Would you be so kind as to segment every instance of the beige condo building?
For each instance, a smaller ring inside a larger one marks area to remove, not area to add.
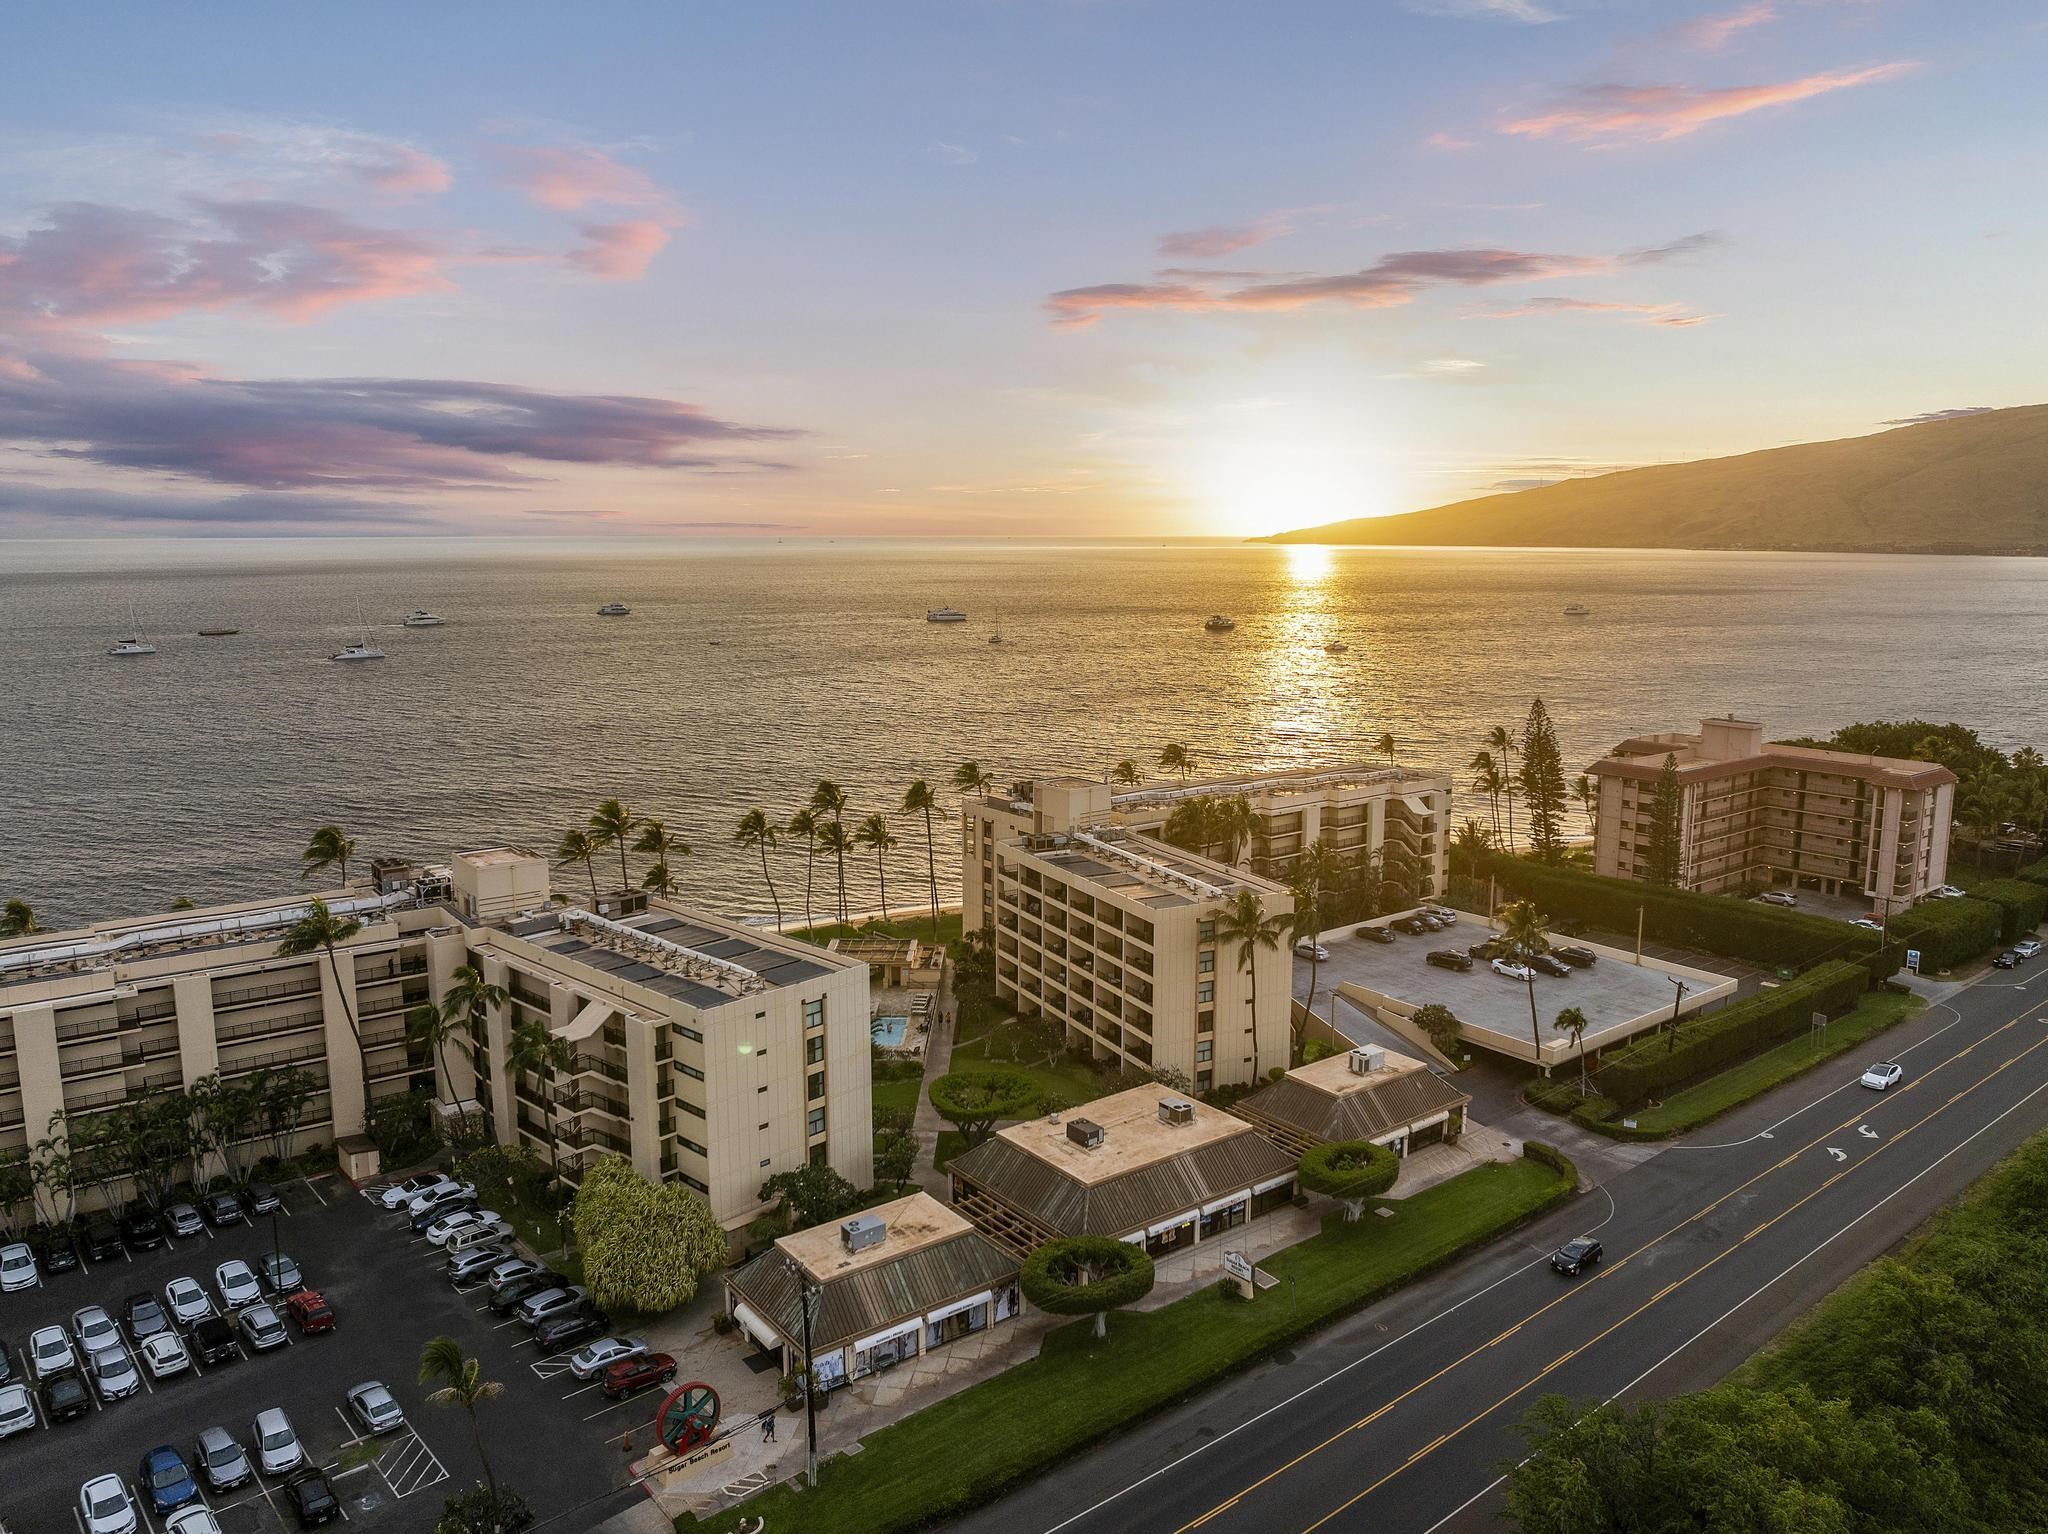
[[[1674,758],[1682,799],[1680,884],[1689,889],[1719,894],[1755,885],[1867,896],[1879,911],[1902,909],[1944,884],[1956,776],[1940,764],[1767,743],[1760,723],[1723,718],[1703,720],[1697,732],[1670,732],[1630,738],[1587,769],[1599,786],[1594,849],[1597,873],[1636,879],[1645,876],[1655,792],[1667,756]]]

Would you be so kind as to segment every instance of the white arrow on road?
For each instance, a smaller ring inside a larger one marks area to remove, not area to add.
[[[1848,1158],[1846,1152],[1842,1150],[1831,1146],[1827,1148],[1830,1155],[1838,1161],[1846,1161]]]
[[[1770,1140],[1776,1138],[1771,1130],[1766,1130],[1758,1133],[1757,1138],[1766,1140]]]
[[[1867,1124],[1858,1126],[1858,1131],[1859,1135],[1869,1138],[1880,1138],[1878,1132],[1872,1129]]]

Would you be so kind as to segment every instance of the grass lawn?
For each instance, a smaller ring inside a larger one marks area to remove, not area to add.
[[[1481,1167],[1396,1205],[1394,1217],[1345,1225],[1335,1214],[1320,1235],[1263,1261],[1282,1281],[1247,1304],[1214,1285],[1153,1313],[1111,1315],[1106,1340],[1097,1343],[1085,1318],[1049,1334],[1038,1356],[867,1437],[862,1454],[830,1460],[814,1493],[787,1483],[703,1522],[681,1517],[677,1528],[725,1531],[764,1517],[768,1528],[830,1530],[835,1534],[886,1534],[924,1526],[990,1501],[1011,1485],[1247,1363],[1303,1332],[1385,1294],[1565,1197],[1572,1182],[1550,1166],[1527,1160]]]
[[[1012,1064],[1008,1055],[1006,1027],[1000,1026],[991,1034],[964,1043],[956,1042],[949,1067],[955,1073],[1015,1071],[1032,1078],[1042,1095],[1057,1095],[1072,1105],[1092,1100],[1112,1089],[1109,1080],[1085,1065],[1062,1058],[1055,1065],[1046,1066],[1042,1054],[1027,1063]]]
[[[881,1062],[874,1065],[871,1090],[873,1112],[878,1115],[886,1111],[915,1112],[921,1094],[923,1069],[921,1062]]]
[[[943,1171],[953,1157],[963,1154],[966,1148],[964,1135],[958,1130],[941,1130],[937,1135],[934,1153],[934,1171]]]
[[[791,929],[787,935],[822,946],[837,938],[859,935],[875,935],[898,938],[914,938],[930,943],[932,932],[930,913],[926,910],[897,912],[887,924],[877,919],[864,922],[856,926],[834,922],[821,924],[809,928]],[[943,946],[958,940],[962,932],[962,914],[957,910],[940,912],[937,941]]]

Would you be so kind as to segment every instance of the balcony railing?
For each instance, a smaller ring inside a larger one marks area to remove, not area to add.
[[[596,1074],[625,1085],[629,1080],[627,1069],[623,1064],[616,1063],[599,1056],[583,1053],[574,1056],[569,1074]]]
[[[111,1052],[73,1058],[60,1063],[60,1079],[71,1079],[122,1067],[123,1053],[117,1049]]]
[[[316,996],[321,993],[320,977],[316,974],[307,979],[300,979],[258,986],[244,987],[215,993],[212,1000],[215,1011],[282,1000]]]
[[[109,1014],[103,1017],[65,1021],[55,1023],[54,1034],[59,1043],[94,1038],[117,1032],[120,1027],[120,1020],[116,1015]]]
[[[576,1112],[591,1109],[609,1114],[622,1120],[630,1121],[630,1110],[625,1101],[587,1089],[557,1089],[556,1100],[566,1110]]]
[[[223,1062],[218,1069],[223,1078],[247,1074],[262,1069],[290,1065],[300,1062],[324,1058],[325,1052],[324,1040],[312,1040],[298,1045],[250,1056],[231,1063]]]
[[[324,1012],[315,1010],[290,1014],[280,1017],[257,1018],[215,1024],[215,1037],[218,1042],[228,1042],[238,1039],[262,1035],[280,1034],[302,1028],[324,1026]]]

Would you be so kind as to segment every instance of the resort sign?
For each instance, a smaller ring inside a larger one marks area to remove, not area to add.
[[[1236,1283],[1239,1293],[1243,1298],[1250,1299],[1255,1296],[1254,1271],[1250,1259],[1242,1252],[1228,1249],[1223,1256],[1223,1265],[1226,1278]]]

